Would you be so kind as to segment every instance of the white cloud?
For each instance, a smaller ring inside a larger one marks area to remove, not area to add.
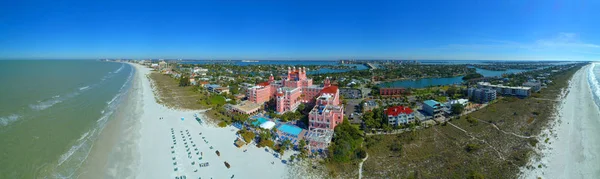
[[[536,59],[575,60],[593,60],[600,59],[600,45],[586,42],[580,39],[578,34],[574,33],[565,33],[563,32],[551,37],[525,42],[521,42],[506,40],[490,40],[488,39],[476,41],[476,43],[464,44],[449,44],[435,48],[417,49],[422,54],[426,54],[430,56],[436,56],[440,58],[469,59],[500,59],[509,60]]]
[[[564,33],[559,33],[556,37],[548,39],[541,39],[536,41],[536,44],[541,47],[560,47],[565,48],[563,47],[574,48],[600,48],[600,45],[588,43],[585,43],[580,40],[578,35],[574,33],[566,33],[562,32]]]

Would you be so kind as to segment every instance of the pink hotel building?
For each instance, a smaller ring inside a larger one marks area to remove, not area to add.
[[[305,68],[293,68],[288,67],[287,77],[283,76],[280,83],[276,83],[272,74],[267,82],[260,83],[248,89],[247,95],[249,100],[255,103],[261,104],[266,102],[273,98],[276,100],[276,109],[277,113],[282,114],[289,111],[295,111],[301,103],[314,103],[315,105],[309,114],[309,127],[316,128],[325,128],[334,129],[337,124],[343,122],[343,108],[339,100],[339,90],[337,86],[331,86],[329,78],[325,79],[323,86],[313,85],[312,79],[307,79]]]

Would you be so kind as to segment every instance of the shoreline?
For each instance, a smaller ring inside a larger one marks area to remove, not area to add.
[[[600,113],[594,101],[590,85],[588,81],[591,65],[587,65],[577,71],[571,79],[567,88],[563,90],[558,98],[559,104],[552,120],[538,137],[539,144],[536,150],[537,155],[530,158],[527,166],[533,166],[533,168],[521,167],[520,178],[535,178],[539,177],[548,178],[592,178],[600,176],[600,162],[598,157],[600,149],[600,137],[598,136],[600,129],[600,121],[598,120]]]
[[[131,140],[132,138],[131,134],[124,130],[125,127],[136,127],[135,116],[140,114],[139,110],[137,98],[139,98],[138,89],[139,91],[139,80],[135,77],[138,73],[136,69],[132,64],[124,63],[132,68],[133,74],[131,83],[124,97],[118,105],[113,113],[106,122],[106,126],[101,130],[98,138],[93,143],[93,147],[90,152],[88,158],[78,170],[76,173],[78,178],[111,178],[108,174],[109,169],[116,167],[113,165],[131,165],[131,163],[122,162],[114,156],[124,157],[133,156],[135,148],[127,148],[127,150],[119,146],[126,145],[127,140],[120,140],[120,136],[128,136],[127,139]],[[122,152],[128,152],[125,154]]]

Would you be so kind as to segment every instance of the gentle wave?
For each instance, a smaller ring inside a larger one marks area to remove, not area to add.
[[[79,141],[78,144],[75,145],[70,148],[65,154],[61,155],[61,156],[59,160],[58,165],[62,165],[62,163],[63,163],[68,159],[78,150],[85,144],[87,140],[83,141]]]
[[[11,114],[11,115],[3,117],[0,117],[0,126],[6,126],[11,123],[16,121],[22,116],[15,114]]]
[[[63,102],[63,100],[59,98],[55,98],[45,101],[39,101],[38,104],[32,104],[28,106],[31,108],[31,109],[39,111],[44,110],[56,104]]]
[[[118,69],[113,72],[114,73],[118,73],[124,68],[124,64],[122,64]]]
[[[588,77],[588,82],[590,86],[590,89],[592,92],[594,100],[597,106],[600,108],[600,83],[597,77],[596,71],[598,71],[600,74],[600,69],[598,70],[596,70],[596,63],[592,63],[591,67],[589,68]]]
[[[89,90],[103,84],[104,81],[113,77],[114,75],[109,74],[112,72],[108,72],[110,73],[101,78],[101,81],[95,84],[85,86],[77,88],[79,90],[69,94],[68,94],[63,97],[60,96],[62,95],[57,95],[50,99],[43,101],[38,101],[38,103],[29,105],[31,109],[39,111],[44,110],[57,104],[69,99],[77,96],[81,94],[80,92]],[[123,69],[124,65],[123,63],[122,66],[114,72],[116,73],[120,72]],[[129,81],[125,82],[126,83]]]
[[[54,176],[59,177],[68,176],[65,178],[70,178],[81,165],[87,158],[93,146],[95,140],[104,128],[110,117],[114,112],[119,104],[115,102],[120,100],[124,95],[127,92],[125,88],[130,82],[133,75],[133,69],[132,71],[117,94],[109,101],[105,107],[101,112],[102,116],[98,119],[96,124],[94,128],[89,131],[85,133],[78,139],[76,144],[72,146],[69,150],[60,157],[58,163],[59,166],[65,163],[70,163],[75,162],[73,167],[69,164],[64,166],[69,166],[69,169],[65,170],[61,170],[55,171]]]
[[[80,91],[82,91],[90,88],[90,86],[86,86],[79,88]]]

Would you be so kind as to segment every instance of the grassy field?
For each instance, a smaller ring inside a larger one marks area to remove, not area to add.
[[[511,97],[502,98],[485,108],[470,114],[468,118],[464,116],[460,119],[454,119],[450,123],[439,125],[426,129],[394,135],[367,136],[366,143],[369,159],[363,164],[363,177],[368,178],[505,178],[516,178],[519,171],[519,167],[524,166],[533,152],[534,147],[538,141],[531,136],[537,135],[550,120],[555,109],[556,102],[554,101],[562,88],[567,86],[570,78],[580,68],[574,68],[554,76],[552,84],[534,97],[522,99]]]
[[[160,103],[164,105],[172,108],[183,109],[193,109],[191,110],[205,109],[209,107],[206,101],[206,96],[202,93],[194,91],[194,87],[189,86],[183,87],[178,87],[179,84],[177,80],[169,76],[153,72],[148,76],[153,80],[154,84],[154,89],[158,91],[158,96],[157,98]]]

